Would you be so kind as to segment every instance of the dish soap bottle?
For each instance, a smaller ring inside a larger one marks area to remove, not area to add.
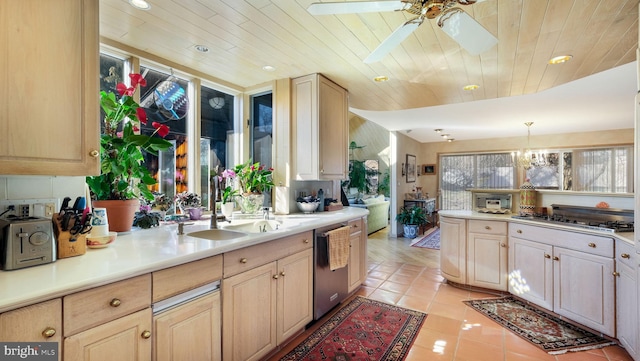
[[[319,212],[323,212],[324,210],[324,193],[322,189],[319,189],[318,193],[317,193],[319,204],[317,209]]]

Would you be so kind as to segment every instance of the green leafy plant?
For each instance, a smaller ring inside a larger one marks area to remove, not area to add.
[[[383,174],[380,181],[378,185],[378,191],[383,194],[387,197],[390,197],[390,176],[388,168]]]
[[[141,197],[152,202],[154,196],[147,186],[157,184],[144,164],[143,151],[156,155],[160,151],[169,149],[173,144],[163,138],[170,132],[168,126],[155,122],[151,123],[155,130],[150,136],[139,134],[140,124],[147,124],[147,119],[145,111],[132,97],[139,85],[146,86],[146,80],[139,74],[130,74],[131,86],[129,87],[122,83],[117,84],[116,89],[120,97],[119,99],[113,92],[100,91],[100,104],[104,114],[104,132],[100,140],[100,175],[86,177],[86,181],[96,200],[127,200]],[[153,137],[157,133],[161,138]]]
[[[159,226],[161,219],[160,213],[155,212],[151,212],[151,206],[142,204],[140,207],[140,211],[136,212],[134,217],[133,226],[137,226],[145,229],[150,228],[155,226]]]
[[[239,184],[241,194],[262,193],[271,189],[274,185],[272,178],[273,168],[267,168],[258,162],[253,163],[251,159],[246,162],[234,167],[233,172]]]
[[[423,208],[417,206],[409,207],[402,207],[399,212],[396,216],[396,221],[397,221],[404,225],[423,225],[429,223],[427,216]]]

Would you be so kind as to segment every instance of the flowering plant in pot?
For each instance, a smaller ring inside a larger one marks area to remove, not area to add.
[[[139,197],[152,201],[154,197],[148,186],[156,184],[156,180],[151,175],[144,164],[143,152],[157,155],[159,151],[168,149],[173,145],[163,138],[169,133],[169,128],[165,125],[156,122],[152,124],[155,130],[152,135],[145,135],[139,134],[140,124],[147,124],[146,111],[132,98],[139,85],[146,86],[146,80],[139,74],[130,74],[131,86],[127,86],[123,83],[117,84],[116,88],[119,98],[112,92],[100,91],[100,104],[104,114],[104,132],[101,136],[100,143],[100,175],[86,177],[86,181],[92,193],[94,207],[106,207],[111,231],[127,231],[131,229],[135,212],[139,207]],[[99,201],[120,201],[114,205],[119,208],[109,213],[109,206]],[[115,217],[123,212],[124,220],[115,224]]]
[[[258,162],[253,163],[250,158],[247,162],[235,166],[233,170],[239,186],[239,191],[241,194],[241,211],[244,213],[256,213],[261,210],[264,200],[263,192],[268,191],[274,186],[272,178],[273,172],[273,168],[268,168]]]
[[[184,213],[188,213],[191,219],[197,220],[201,218],[203,208],[201,202],[201,198],[198,194],[190,192],[181,192],[176,194],[175,199],[176,204]]]
[[[420,226],[429,223],[427,216],[423,208],[418,206],[414,206],[410,208],[406,207],[402,207],[399,212],[396,216],[396,220],[403,225],[403,233],[404,237],[409,238],[414,238],[417,236],[418,232]]]
[[[223,215],[228,219],[230,218],[233,212],[234,206],[234,200],[239,194],[238,190],[233,187],[233,182],[236,176],[235,172],[230,169],[225,169],[222,173],[220,178],[219,183],[221,190],[221,210]]]

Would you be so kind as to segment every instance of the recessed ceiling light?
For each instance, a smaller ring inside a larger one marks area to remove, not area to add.
[[[272,72],[276,70],[276,68],[272,66],[268,65],[266,65],[261,68],[265,71],[267,71]]]
[[[385,82],[389,80],[390,79],[386,76],[377,76],[372,79],[376,82]]]
[[[143,0],[129,0],[129,3],[134,7],[137,9],[144,10],[149,10],[151,7],[149,3],[147,1]]]
[[[450,138],[446,140],[448,141],[446,142],[452,142],[456,139],[452,138]]]
[[[445,138],[445,139],[449,137],[451,135],[449,134],[442,134],[441,137]]]
[[[195,48],[198,52],[205,53],[209,52],[209,48],[203,45],[195,45]]]
[[[470,85],[465,85],[463,88],[463,90],[470,91],[475,90],[479,88],[479,86],[475,84],[468,84]]]
[[[443,129],[439,129],[441,128],[437,129],[434,129],[435,132],[439,133],[443,131]]]
[[[557,56],[552,58],[547,62],[552,65],[564,63],[572,59],[572,55],[563,55],[561,56]]]

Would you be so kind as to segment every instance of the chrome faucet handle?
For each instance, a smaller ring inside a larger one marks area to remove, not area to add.
[[[268,220],[269,218],[269,207],[263,207],[263,218],[264,220]]]
[[[188,225],[186,226],[195,224],[193,223],[179,222],[178,225],[177,234],[179,235],[183,235],[184,233],[184,226],[186,225]]]

